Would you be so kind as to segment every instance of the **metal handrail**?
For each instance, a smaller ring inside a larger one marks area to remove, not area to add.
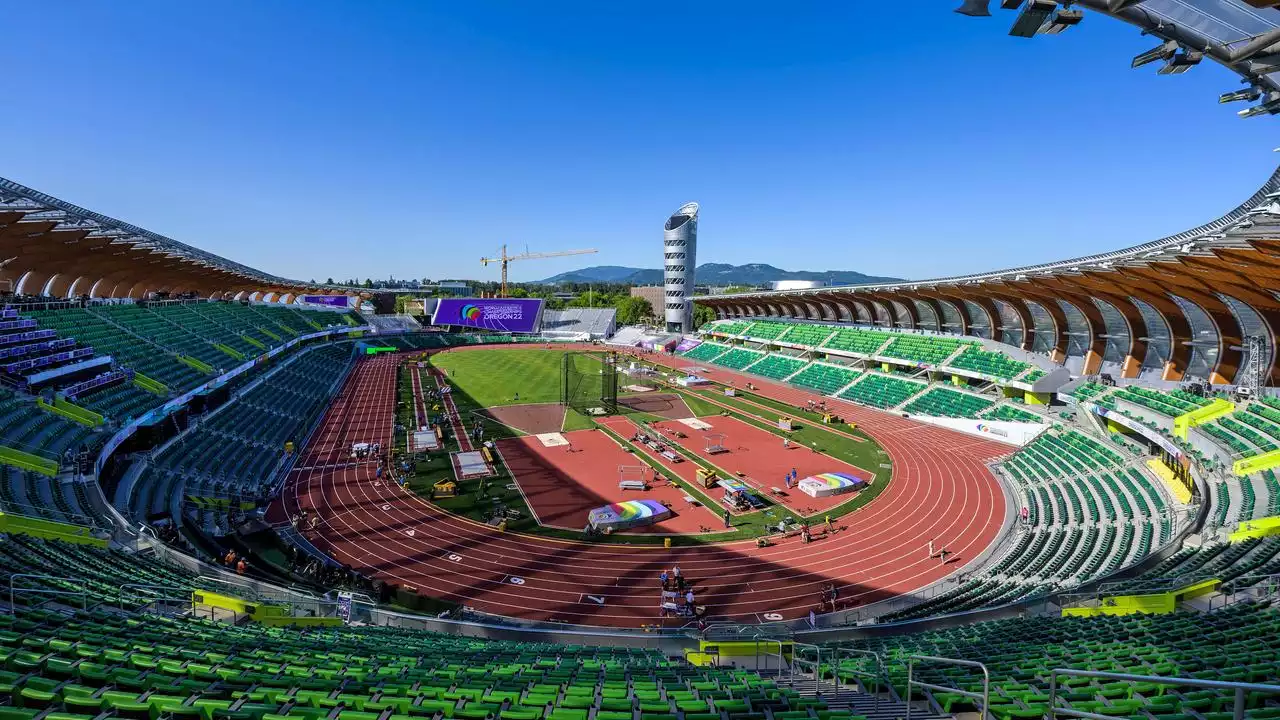
[[[795,687],[795,679],[794,677],[796,664],[800,662],[809,662],[798,657],[795,652],[795,648],[812,648],[816,654],[816,658],[814,662],[814,683],[815,697],[819,694],[821,674],[821,658],[822,650],[819,645],[794,641],[793,639],[793,655],[791,665],[790,683],[793,688]]]
[[[1051,671],[1048,713],[1048,720],[1055,720],[1059,713],[1067,717],[1086,718],[1093,720],[1114,720],[1114,717],[1067,708],[1060,708],[1056,705],[1058,676],[1090,678],[1129,682],[1141,682],[1166,685],[1182,685],[1210,689],[1226,689],[1234,691],[1233,720],[1243,720],[1244,716],[1247,692],[1260,692],[1280,694],[1280,685],[1263,684],[1139,675],[1133,674],[1065,669],[1055,669]]]
[[[88,610],[88,590],[78,579],[40,574],[20,574],[11,575],[9,579],[9,614],[16,614],[16,591],[18,590],[16,581],[21,578],[62,581],[78,585],[79,591],[53,589],[34,587],[21,588],[26,592],[31,592],[52,595],[80,595],[82,600],[82,609]]]
[[[760,670],[760,647],[761,643],[776,643],[778,647],[778,654],[779,662],[778,671],[780,674],[785,663],[784,654],[784,644],[782,640],[773,638],[763,637],[757,634],[752,637],[755,642],[755,664],[757,672]]]
[[[872,657],[875,662],[876,672],[873,673],[858,669],[854,669],[847,671],[851,674],[863,677],[869,677],[875,680],[875,688],[873,692],[876,697],[877,708],[883,681],[887,679],[886,667],[883,658],[880,654],[873,651],[855,648],[835,647],[833,650],[837,663],[842,653]]]
[[[911,703],[914,687],[918,686],[926,689],[957,694],[967,697],[982,700],[981,717],[986,718],[989,708],[990,675],[986,666],[981,662],[933,656],[917,655],[910,655],[908,663],[908,676],[905,720],[911,720]],[[935,685],[914,680],[914,666],[917,661],[981,668],[984,677],[982,694],[955,688]]]
[[[176,591],[183,594],[179,597],[144,597],[150,602],[164,601],[181,602],[194,606],[194,599],[192,590],[177,586],[133,583],[127,583],[119,587],[117,593],[117,602],[121,610],[125,610],[125,590],[144,590],[148,589],[170,591]]]

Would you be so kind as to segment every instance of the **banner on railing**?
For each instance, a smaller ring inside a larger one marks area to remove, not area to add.
[[[1185,452],[1158,430],[1150,428],[1140,421],[1129,417],[1119,412],[1108,409],[1091,402],[1087,402],[1080,405],[1084,410],[1091,412],[1104,419],[1125,427],[1137,433],[1158,446],[1174,457],[1180,460],[1184,458]]]
[[[337,598],[337,606],[338,614],[344,624],[349,624],[351,619],[352,603],[352,592],[339,592]]]
[[[302,303],[308,305],[319,305],[328,307],[345,308],[351,308],[353,297],[345,295],[304,295],[300,297]]]

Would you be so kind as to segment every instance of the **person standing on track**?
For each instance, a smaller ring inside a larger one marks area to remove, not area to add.
[[[731,521],[731,517],[730,510],[726,509],[723,516],[724,527],[727,529],[731,529],[732,526]]]

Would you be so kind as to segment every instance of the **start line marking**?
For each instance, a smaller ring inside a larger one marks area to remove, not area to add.
[[[599,605],[605,605],[605,599],[603,596],[585,595],[581,595],[579,602],[584,602],[584,598],[593,602]]]
[[[782,614],[775,612],[771,612],[767,613],[764,613],[762,617],[766,620],[771,622],[776,621],[781,621],[784,619]]]
[[[454,553],[445,554],[445,558],[450,561],[455,563],[460,562],[464,559],[461,555]]]

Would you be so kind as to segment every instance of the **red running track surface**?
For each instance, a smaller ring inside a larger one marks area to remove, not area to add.
[[[646,624],[683,625],[684,619],[661,619],[657,610],[659,572],[677,562],[710,616],[752,622],[772,612],[793,620],[817,608],[822,586],[834,582],[849,608],[917,590],[953,572],[978,556],[996,538],[1004,518],[1005,504],[1001,488],[985,466],[990,459],[1011,452],[1006,446],[829,399],[827,404],[857,423],[887,451],[895,464],[892,483],[878,498],[841,521],[848,529],[805,546],[795,538],[758,550],[753,541],[670,548],[585,543],[508,533],[445,512],[397,485],[375,481],[372,464],[350,464],[344,454],[353,441],[392,443],[398,357],[381,355],[359,362],[291,476],[275,514],[293,514],[304,508],[320,513],[323,523],[310,539],[336,559],[373,576],[486,612],[533,620],[634,627]],[[753,377],[760,393],[798,406],[815,395]],[[930,539],[956,555],[946,566],[926,556]],[[742,385],[747,377],[726,371],[715,376]],[[645,357],[667,363],[687,365],[680,358]],[[603,606],[588,600],[586,594],[604,598]]]
[[[676,514],[656,524],[626,531],[632,533],[697,534],[702,528],[716,526],[721,521],[715,512],[683,500],[685,493],[676,486],[665,483],[652,483],[648,491],[619,491],[619,466],[639,466],[649,470],[639,459],[623,450],[619,444],[605,433],[597,430],[581,430],[562,434],[570,446],[545,446],[537,437],[529,436],[499,440],[496,444],[504,462],[516,477],[518,484],[541,524],[579,531],[586,526],[589,512],[596,508],[624,500],[650,499],[666,503]]]
[[[654,422],[651,427],[658,429],[668,441],[677,443],[716,467],[740,477],[760,494],[780,503],[789,510],[809,516],[824,512],[852,499],[852,494],[811,497],[794,486],[788,491],[785,487],[785,475],[794,468],[798,480],[825,472],[841,472],[869,481],[873,479],[874,472],[860,468],[795,443],[789,443],[784,449],[781,439],[776,435],[732,417],[710,416],[699,419],[711,426],[710,430],[696,430],[676,421]],[[712,454],[706,449],[710,442],[707,435],[724,435],[723,441],[726,452]],[[771,493],[774,487],[781,489],[785,495],[780,497]],[[672,435],[673,430],[687,435],[682,439]]]

